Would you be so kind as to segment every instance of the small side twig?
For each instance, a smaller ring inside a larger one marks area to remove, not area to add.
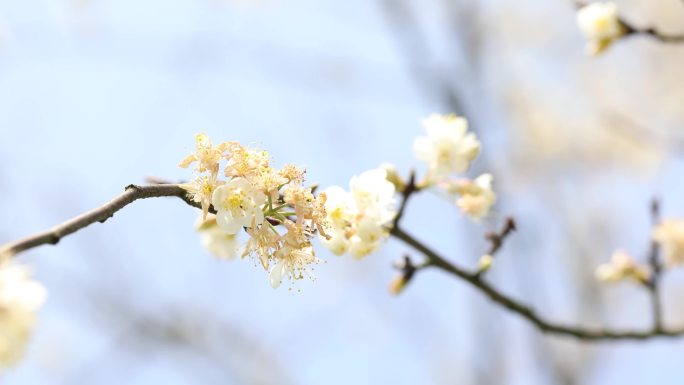
[[[412,170],[406,183],[404,188],[401,192],[401,199],[400,203],[399,208],[392,224],[392,227],[396,227],[399,223],[404,215],[405,211],[408,201],[412,195],[420,190],[416,184],[416,175],[415,170]]]
[[[662,274],[662,267],[659,261],[659,245],[653,238],[650,243],[649,262],[652,272],[652,274],[647,286],[651,296],[653,319],[653,331],[663,330],[662,309],[659,291],[660,281]],[[658,225],[660,221],[660,206],[658,198],[653,198],[651,205],[651,220],[654,227]]]
[[[507,217],[501,230],[497,232],[492,231],[485,234],[485,238],[490,242],[490,248],[486,254],[493,258],[501,248],[503,246],[504,242],[511,233],[516,230],[516,225],[513,217]],[[484,274],[486,270],[478,270],[474,275],[479,278]]]

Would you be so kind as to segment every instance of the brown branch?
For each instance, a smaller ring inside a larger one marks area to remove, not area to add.
[[[663,43],[684,43],[684,35],[666,35],[658,31],[654,28],[644,28],[640,29],[634,26],[623,19],[620,19],[621,24],[624,26],[626,31],[625,36],[636,35],[641,35],[650,37],[654,39]]]
[[[50,229],[0,246],[0,258],[6,258],[36,247],[47,244],[56,245],[62,238],[71,234],[96,222],[103,223],[118,211],[136,200],[157,197],[176,197],[181,199],[191,206],[200,208],[199,204],[191,200],[187,195],[186,191],[176,184],[156,184],[144,186],[130,185],[125,188],[124,192],[105,204],[71,219]]]
[[[514,219],[511,217],[507,217],[505,221],[504,225],[502,229],[499,233],[494,232],[490,232],[485,235],[485,238],[489,241],[491,245],[489,250],[487,254],[494,255],[499,251],[503,244],[505,240],[512,232],[516,230],[516,225]]]
[[[522,317],[545,333],[569,336],[588,341],[619,340],[643,340],[655,337],[676,336],[684,334],[684,328],[667,330],[657,325],[651,330],[641,331],[623,331],[608,329],[592,329],[579,326],[568,326],[551,322],[541,317],[530,307],[502,293],[479,277],[476,273],[469,272],[448,261],[401,229],[397,220],[391,234],[424,255],[428,260],[417,268],[436,267],[461,279],[482,292],[495,302]],[[145,186],[129,185],[122,194],[98,208],[94,209],[43,232],[0,246],[0,256],[10,256],[46,244],[56,244],[64,237],[97,222],[103,223],[118,211],[136,200],[157,197],[177,197],[189,205],[198,208],[198,204],[190,199],[182,188],[176,184],[162,184]],[[417,191],[414,183],[410,183],[404,191],[403,198],[400,208],[400,214],[404,211],[408,198]],[[515,227],[509,224],[504,229],[507,235]]]
[[[414,169],[410,173],[409,178],[401,193],[402,197],[400,204],[397,214],[394,219],[392,227],[396,227],[404,215],[406,206],[408,201],[412,195],[420,190],[416,184],[416,175]]]
[[[550,321],[541,316],[530,306],[508,296],[484,281],[479,272],[471,272],[450,262],[400,228],[399,223],[402,216],[398,215],[391,230],[391,235],[407,244],[425,256],[427,260],[421,265],[413,266],[411,277],[415,279],[415,272],[428,267],[436,267],[468,283],[487,296],[493,301],[525,319],[544,333],[573,337],[584,341],[644,340],[656,337],[671,337],[684,335],[684,328],[666,330],[662,327],[660,319],[660,305],[657,292],[657,281],[652,290],[654,301],[654,312],[656,320],[652,329],[640,331],[624,330],[616,330],[608,328],[590,328],[574,325],[565,325]],[[510,233],[515,230],[515,223],[512,218],[507,218],[503,228],[500,233],[490,233],[486,236],[491,241],[490,254],[495,254],[501,247],[503,242]],[[409,183],[403,192],[399,212],[403,213],[406,207],[408,199],[416,192],[421,191],[416,189]],[[659,211],[656,203],[652,209],[654,220],[657,220]]]
[[[500,232],[496,232],[492,231],[485,234],[485,238],[490,242],[490,248],[486,254],[493,258],[503,245],[503,244],[506,239],[512,232],[516,230],[516,225],[513,217],[507,217],[502,228]],[[480,278],[486,273],[487,269],[480,269],[474,275]]]
[[[628,340],[643,340],[656,337],[677,336],[684,334],[684,328],[667,330],[660,328],[642,331],[616,330],[605,328],[587,328],[579,326],[570,326],[552,322],[545,319],[534,311],[531,307],[504,294],[474,274],[448,261],[404,231],[399,226],[392,229],[391,234],[424,255],[428,260],[420,268],[435,267],[455,276],[466,282],[490,298],[494,302],[519,315],[532,324],[544,333],[568,336],[587,341]]]

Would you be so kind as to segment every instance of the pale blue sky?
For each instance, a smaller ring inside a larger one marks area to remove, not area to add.
[[[346,186],[350,177],[388,160],[404,171],[416,164],[410,151],[413,138],[421,133],[420,117],[445,109],[414,82],[378,3],[367,1],[183,0],[125,1],[0,1],[0,19],[5,31],[0,50],[0,199],[0,240],[15,238],[49,226],[103,202],[148,175],[180,180],[190,176],[175,166],[194,146],[192,134],[204,131],[217,141],[234,140],[267,148],[277,163],[306,164],[310,181]],[[334,257],[321,249],[319,254],[329,262],[317,268],[317,282],[301,284],[301,293],[271,289],[266,274],[249,261],[216,261],[202,250],[192,228],[197,212],[172,198],[136,202],[103,225],[95,225],[63,241],[58,247],[41,247],[22,256],[51,293],[24,363],[7,374],[6,384],[111,384],[281,383],[287,377],[296,384],[381,384],[473,383],[477,366],[493,372],[483,351],[499,351],[509,384],[551,383],[545,361],[535,349],[541,339],[529,325],[486,302],[479,294],[439,272],[423,272],[400,298],[389,297],[386,286],[395,273],[389,265],[407,249],[392,240],[380,252],[361,261]],[[557,274],[564,231],[548,219],[555,210],[536,197],[544,187],[501,186],[506,199],[498,213],[519,216],[522,232],[511,240],[511,250],[528,250],[520,255],[507,252],[491,278],[515,297],[527,299],[555,319],[572,320],[576,284]],[[584,369],[580,383],[648,384],[673,382],[670,375],[679,371],[681,341],[673,340],[639,344],[603,345],[578,354],[594,354],[594,365]],[[225,323],[236,335],[214,340],[235,376],[231,377],[194,354],[163,347],[131,353],[130,311],[171,320],[182,310],[211,325]],[[684,213],[684,204],[673,202],[682,165],[672,161],[651,176],[625,176],[621,171],[595,178],[596,204],[619,214],[620,204],[631,207],[632,233],[618,239],[638,252],[644,245],[647,201],[654,191],[668,191],[667,211]],[[419,236],[464,265],[473,266],[485,246],[479,234],[497,224],[500,215],[479,227],[458,215],[455,209],[432,195],[419,196],[409,209],[405,223]],[[484,150],[497,170],[506,170],[508,138],[501,100],[476,100],[479,126],[486,126]],[[630,288],[607,289],[615,325],[647,325],[646,296]],[[526,47],[509,64],[532,63],[537,81],[552,84],[562,65],[553,46],[541,53]],[[581,40],[570,31],[561,37],[566,55],[584,63]],[[527,265],[534,296],[506,273],[520,264]],[[572,28],[572,13],[560,6],[551,13],[562,27]],[[428,23],[428,38],[437,49],[448,44],[436,37],[439,26]],[[230,349],[241,338],[267,353]],[[430,21],[438,7],[425,5],[419,16]],[[450,63],[453,58],[439,49],[435,65]],[[250,364],[260,368],[261,380],[250,379]],[[538,246],[538,230],[548,230],[547,242]],[[568,197],[578,193],[569,175]],[[121,308],[109,296],[126,299]],[[615,306],[616,301],[634,303],[634,307]],[[484,320],[471,317],[476,308]],[[276,365],[288,373],[280,378]]]

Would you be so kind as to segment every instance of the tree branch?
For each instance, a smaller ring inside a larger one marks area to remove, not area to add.
[[[199,204],[193,201],[187,196],[187,192],[177,184],[160,184],[143,186],[131,185],[127,186],[124,192],[105,204],[71,219],[48,230],[0,246],[0,259],[8,258],[21,252],[46,244],[56,245],[62,238],[71,234],[96,222],[103,223],[118,211],[136,200],[157,197],[178,197],[191,206],[199,208]]]
[[[468,283],[490,298],[494,302],[519,315],[532,324],[544,333],[568,336],[587,341],[622,340],[643,340],[660,336],[678,336],[684,334],[684,328],[669,330],[655,328],[651,330],[641,331],[623,331],[608,329],[592,329],[579,326],[567,326],[549,321],[540,316],[530,307],[502,293],[486,282],[478,277],[476,273],[471,273],[460,267],[448,261],[404,231],[399,226],[392,229],[391,234],[424,255],[428,261],[421,268],[435,267],[453,275]]]
[[[636,35],[641,35],[650,37],[654,39],[663,43],[684,43],[684,35],[666,35],[658,31],[654,28],[646,28],[640,29],[627,22],[623,18],[619,19],[626,30],[625,36]]]
[[[626,340],[644,340],[656,337],[671,337],[684,335],[684,328],[667,330],[662,327],[660,313],[660,304],[657,291],[657,278],[652,289],[655,322],[652,330],[636,331],[627,330],[623,331],[606,328],[587,328],[579,326],[568,326],[548,321],[534,311],[531,307],[504,294],[483,280],[479,272],[470,272],[450,262],[403,230],[398,223],[402,216],[398,216],[391,231],[391,235],[405,243],[424,255],[428,260],[422,264],[417,266],[414,272],[427,267],[435,267],[453,275],[468,283],[483,293],[496,303],[519,315],[532,324],[544,333],[568,336],[587,341]],[[490,253],[495,253],[499,250],[507,236],[516,229],[512,218],[507,218],[503,228],[500,233],[488,233],[487,238],[491,241]],[[418,191],[409,184],[402,194],[403,199],[400,203],[399,212],[403,213],[405,209],[409,198]],[[659,211],[656,203],[652,208],[653,218],[657,220]]]
[[[522,317],[545,333],[569,336],[588,341],[619,340],[643,340],[655,337],[672,337],[684,334],[684,328],[668,330],[660,326],[660,321],[656,322],[653,329],[644,331],[620,331],[606,328],[600,329],[585,328],[580,326],[567,326],[549,321],[540,316],[530,307],[502,293],[486,282],[476,273],[472,273],[450,262],[401,229],[397,220],[390,234],[421,253],[427,258],[426,262],[416,268],[436,267],[459,278],[473,286],[495,302]],[[191,200],[184,189],[177,184],[159,184],[146,186],[128,185],[122,194],[100,207],[87,212],[43,232],[0,246],[0,256],[12,256],[24,251],[46,244],[56,244],[64,237],[97,222],[103,223],[117,212],[136,200],[157,197],[176,197],[193,207],[199,208],[199,204]],[[414,187],[405,189],[399,211],[403,213],[409,197],[418,190],[413,182],[408,184]],[[513,230],[512,225],[507,224],[501,234],[505,236]]]

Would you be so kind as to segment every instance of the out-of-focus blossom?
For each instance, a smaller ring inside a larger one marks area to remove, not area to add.
[[[485,254],[480,257],[480,258],[478,262],[478,271],[481,272],[485,272],[487,271],[493,266],[494,260],[493,256],[489,254]]]
[[[465,214],[475,220],[479,220],[489,214],[491,208],[496,201],[496,195],[492,188],[492,184],[493,178],[491,174],[485,173],[473,180],[467,179],[462,179],[446,184],[446,188],[448,192],[459,195],[456,201],[457,207]]]
[[[596,270],[596,276],[598,280],[605,282],[616,282],[625,279],[631,279],[641,283],[649,282],[650,276],[649,268],[644,265],[637,263],[631,255],[624,251],[620,250],[614,252],[610,262],[599,266]]]
[[[196,228],[200,235],[202,244],[211,254],[220,259],[234,259],[239,253],[240,246],[237,235],[233,234],[228,234],[221,229],[219,227],[216,221],[216,217],[212,214],[205,219],[199,218]]]
[[[670,267],[684,263],[684,220],[666,219],[653,229],[652,234],[652,238],[661,246],[666,266]]]
[[[23,357],[25,347],[31,335],[35,322],[35,314],[45,301],[46,292],[43,286],[36,282],[31,280],[28,269],[22,266],[11,264],[3,264],[0,268],[0,366],[8,367],[14,364]]]
[[[396,191],[403,191],[406,186],[406,181],[401,177],[393,164],[385,162],[381,164],[379,168],[386,171],[386,179],[394,185]]]
[[[596,55],[601,53],[607,49],[613,42],[624,34],[626,29],[619,18],[617,5],[611,2],[603,3],[598,2],[586,5],[577,11],[576,18],[577,24],[581,32],[588,40],[586,48],[587,53],[591,55]]]
[[[423,120],[423,125],[427,133],[427,137],[417,137],[414,142],[414,151],[417,158],[428,165],[428,181],[437,182],[451,174],[463,172],[467,170],[470,164],[478,155],[480,151],[480,143],[474,134],[468,131],[468,124],[465,118],[454,115],[440,115],[434,114]]]

